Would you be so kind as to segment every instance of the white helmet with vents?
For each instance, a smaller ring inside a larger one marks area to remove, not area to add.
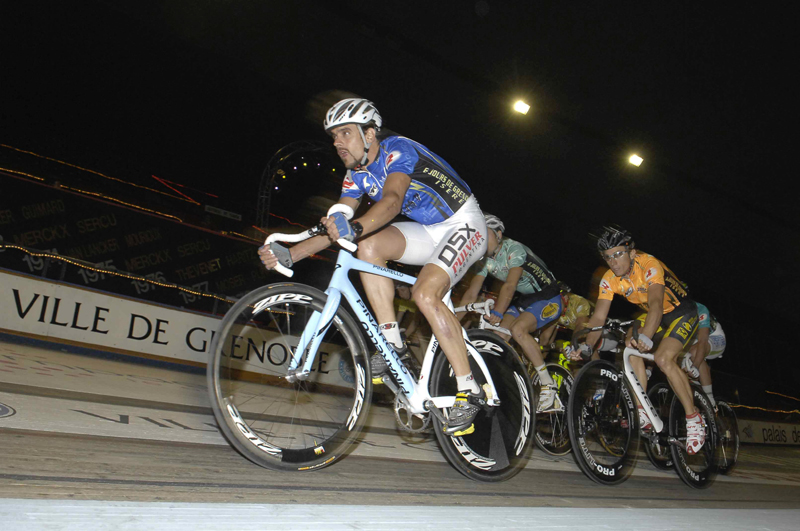
[[[367,125],[374,122],[375,128],[380,128],[382,124],[382,119],[380,114],[374,104],[369,100],[358,98],[349,98],[340,101],[331,107],[327,113],[324,122],[324,128],[326,132],[334,127],[347,124]]]

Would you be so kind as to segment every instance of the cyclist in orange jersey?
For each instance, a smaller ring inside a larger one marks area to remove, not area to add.
[[[625,230],[618,227],[604,227],[604,231],[597,239],[597,249],[610,268],[601,279],[595,311],[589,322],[588,327],[601,326],[606,320],[614,295],[621,295],[647,312],[644,323],[637,340],[629,335],[626,341],[627,346],[645,353],[654,351],[655,362],[666,376],[670,385],[687,413],[687,453],[696,454],[705,443],[705,427],[701,416],[694,406],[690,384],[687,376],[677,363],[677,357],[692,340],[698,321],[697,307],[675,275],[656,258],[635,249],[632,236]],[[646,389],[647,379],[643,359],[631,356],[631,364],[639,380]],[[653,429],[639,404],[640,429],[644,430]],[[587,337],[586,344],[593,345],[601,332],[594,332]]]

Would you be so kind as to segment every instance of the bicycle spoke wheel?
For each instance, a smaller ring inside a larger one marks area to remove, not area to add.
[[[660,470],[667,470],[673,468],[672,452],[666,435],[668,430],[662,430],[661,434],[652,434],[652,440],[644,437],[644,447],[648,458],[655,467]],[[667,383],[661,382],[651,387],[648,391],[648,397],[662,420],[669,418],[670,410],[674,394]]]
[[[274,284],[254,290],[237,302],[225,316],[211,346],[211,358],[207,372],[212,408],[221,430],[233,447],[256,464],[269,468],[284,470],[309,470],[327,466],[343,455],[363,427],[371,397],[371,380],[365,345],[359,326],[341,306],[323,338],[308,378],[298,381],[287,381],[288,366],[302,334],[314,314],[322,310],[327,296],[312,287],[294,284]]]
[[[574,382],[571,372],[557,363],[548,363],[546,367],[558,389],[558,396],[562,405],[562,409],[558,411],[536,414],[536,419],[535,441],[537,446],[547,454],[555,456],[567,455],[572,449],[569,436],[567,410],[570,395]],[[538,396],[541,389],[539,374],[534,370],[531,380],[534,396]]]
[[[624,381],[624,377],[613,364],[602,360],[596,360],[586,364],[575,379],[568,407],[568,426],[575,459],[581,470],[593,481],[606,485],[618,484],[628,478],[632,471],[639,439],[635,432],[636,420],[634,416],[636,409],[631,393]]]
[[[727,402],[721,400],[717,400],[717,426],[719,434],[719,438],[718,445],[716,450],[718,458],[718,471],[723,474],[729,474],[734,467],[738,459],[739,447],[739,436],[737,419],[733,409]]]
[[[715,413],[702,389],[697,384],[692,384],[693,402],[700,413],[706,426],[706,438],[705,443],[698,453],[690,456],[686,450],[686,431],[685,410],[676,395],[672,402],[669,420],[669,435],[677,441],[671,447],[673,458],[677,473],[684,482],[691,487],[700,489],[708,487],[713,481],[716,472],[715,451],[717,436]]]
[[[475,330],[468,333],[471,342],[483,357],[499,395],[500,404],[480,412],[474,422],[475,432],[468,435],[457,437],[444,434],[442,424],[434,417],[434,430],[441,449],[448,462],[462,474],[477,481],[494,482],[507,480],[514,476],[527,464],[528,454],[532,444],[535,422],[533,397],[530,381],[515,351],[490,331]],[[451,396],[457,393],[455,376],[443,352],[439,351],[436,355],[431,373],[430,396]],[[471,370],[478,384],[482,385],[487,381],[477,363],[470,357]]]

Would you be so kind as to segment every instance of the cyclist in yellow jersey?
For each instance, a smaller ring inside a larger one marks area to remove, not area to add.
[[[593,310],[593,306],[591,302],[583,297],[571,292],[569,288],[562,283],[562,290],[561,294],[563,311],[557,322],[557,325],[572,331],[574,333],[584,328],[584,325],[588,322]],[[541,345],[549,345],[553,340],[557,329],[556,325],[542,330],[539,337],[539,341]]]
[[[632,236],[625,230],[618,227],[604,227],[604,231],[597,239],[597,249],[610,268],[604,275],[600,283],[598,298],[594,313],[589,322],[590,327],[601,326],[606,320],[614,295],[621,295],[647,312],[644,323],[637,340],[630,336],[626,341],[627,346],[646,353],[655,349],[654,356],[656,363],[666,376],[670,385],[686,411],[687,439],[687,453],[696,454],[705,443],[705,428],[702,418],[693,403],[691,387],[687,376],[677,363],[677,357],[691,341],[698,322],[697,308],[676,276],[656,258],[635,249]],[[643,359],[631,356],[631,364],[640,382],[646,387],[647,380]],[[646,430],[653,428],[641,409],[639,415],[641,429]],[[593,345],[601,333],[593,332],[587,338],[586,344]],[[660,326],[662,330],[660,339],[656,334]],[[659,344],[654,347],[654,339]]]

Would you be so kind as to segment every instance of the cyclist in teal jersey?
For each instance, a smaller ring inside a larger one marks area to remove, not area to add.
[[[716,402],[713,395],[711,372],[707,361],[721,357],[726,347],[726,336],[720,324],[709,311],[707,307],[699,303],[696,303],[698,311],[698,329],[695,342],[690,346],[689,353],[693,365],[699,372],[699,380],[705,393],[716,408]]]
[[[559,400],[555,383],[547,370],[539,345],[532,335],[537,329],[555,325],[562,312],[561,286],[542,260],[523,244],[504,236],[504,223],[492,214],[484,214],[488,230],[488,248],[486,256],[477,266],[483,265],[472,279],[458,306],[475,302],[488,275],[503,281],[495,306],[487,320],[491,323],[508,329],[538,373],[542,384],[536,412],[546,412],[559,410],[565,406]]]

